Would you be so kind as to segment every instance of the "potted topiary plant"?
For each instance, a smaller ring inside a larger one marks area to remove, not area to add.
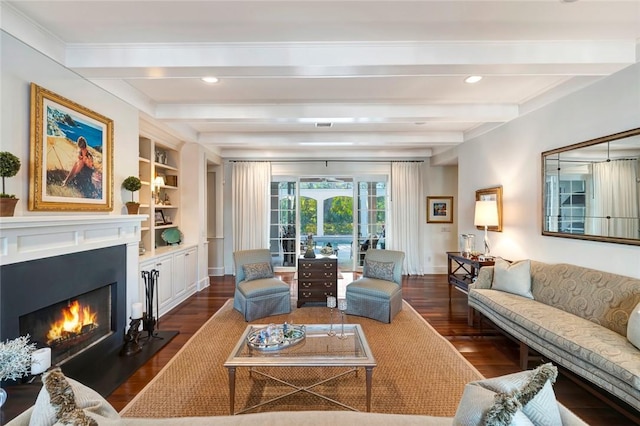
[[[7,194],[5,191],[5,177],[12,177],[16,175],[20,169],[21,165],[19,158],[9,152],[0,152],[0,175],[2,178],[2,192],[0,195],[0,216],[13,216],[16,204],[19,200],[12,194]]]
[[[139,209],[140,204],[134,201],[134,197],[133,193],[141,188],[141,182],[139,178],[134,176],[129,176],[123,181],[122,186],[127,190],[132,192],[132,201],[126,203],[127,209],[129,214],[137,214]]]

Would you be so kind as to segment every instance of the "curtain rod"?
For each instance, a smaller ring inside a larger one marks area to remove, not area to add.
[[[366,163],[390,163],[394,162],[413,163],[422,163],[426,160],[340,160],[336,160],[227,160],[232,163],[239,162],[276,162],[280,163],[299,162],[324,162],[326,166],[329,162]]]

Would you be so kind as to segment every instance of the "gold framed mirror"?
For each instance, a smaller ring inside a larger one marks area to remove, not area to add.
[[[640,245],[640,128],[630,130],[548,151],[542,152],[542,235],[636,245]]]

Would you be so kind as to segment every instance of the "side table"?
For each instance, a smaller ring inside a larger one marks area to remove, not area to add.
[[[448,260],[448,272],[449,294],[449,300],[451,300],[451,290],[453,286],[465,293],[468,293],[468,287],[470,283],[474,282],[478,275],[478,272],[481,267],[488,266],[494,266],[494,259],[481,261],[477,258],[463,256],[461,252],[447,252]]]

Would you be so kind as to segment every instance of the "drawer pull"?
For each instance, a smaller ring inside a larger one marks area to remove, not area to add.
[[[324,295],[327,296],[332,296],[334,295],[333,292],[325,292]]]
[[[331,269],[333,266],[333,264],[331,263],[324,263],[324,267],[327,269]]]
[[[323,283],[326,288],[331,288],[333,285],[333,283],[329,283],[325,282],[326,283]]]
[[[312,273],[310,272],[303,272],[303,274],[302,274],[304,278],[308,278],[312,276]]]
[[[307,282],[303,282],[302,285],[304,288],[308,288],[312,286],[312,283]]]
[[[301,263],[301,266],[306,269],[309,269],[312,265],[309,263]]]
[[[333,272],[325,272],[325,277],[333,277]]]
[[[312,294],[311,292],[307,293],[308,292],[302,292],[302,296],[305,298],[309,298],[313,295]]]

